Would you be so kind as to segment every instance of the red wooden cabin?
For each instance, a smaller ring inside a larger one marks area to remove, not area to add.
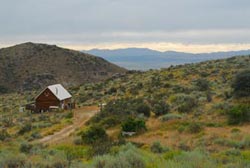
[[[40,111],[40,112],[44,111],[48,111],[52,109],[67,109],[74,108],[74,106],[72,102],[72,97],[70,93],[60,84],[57,84],[49,86],[42,91],[35,99],[35,111]]]

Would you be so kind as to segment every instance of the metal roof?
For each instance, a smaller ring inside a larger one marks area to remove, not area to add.
[[[59,100],[64,100],[68,98],[70,98],[73,96],[60,84],[54,84],[56,85],[51,85],[47,87]]]

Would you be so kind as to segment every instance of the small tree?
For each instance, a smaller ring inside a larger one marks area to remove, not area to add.
[[[237,74],[233,82],[232,87],[234,91],[235,92],[233,92],[236,97],[250,97],[250,70],[247,70],[243,71],[241,73]]]

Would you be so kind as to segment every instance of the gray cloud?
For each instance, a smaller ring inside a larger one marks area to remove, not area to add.
[[[6,1],[1,0],[0,13],[0,20],[1,24],[0,29],[1,43],[12,43],[24,41],[39,41],[75,43],[126,42],[162,42],[205,43],[250,43],[250,35],[249,37],[250,24],[249,20],[250,16],[250,0],[151,0],[55,0],[21,0],[23,1],[11,0]]]

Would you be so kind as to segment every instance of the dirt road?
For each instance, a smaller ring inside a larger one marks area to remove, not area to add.
[[[54,144],[64,140],[72,134],[76,129],[81,127],[93,116],[97,113],[99,112],[99,111],[98,107],[94,107],[90,106],[92,107],[85,107],[77,109],[74,110],[74,115],[73,124],[65,127],[59,131],[54,133],[53,135],[46,136],[41,139],[40,139],[35,142],[46,144]]]

